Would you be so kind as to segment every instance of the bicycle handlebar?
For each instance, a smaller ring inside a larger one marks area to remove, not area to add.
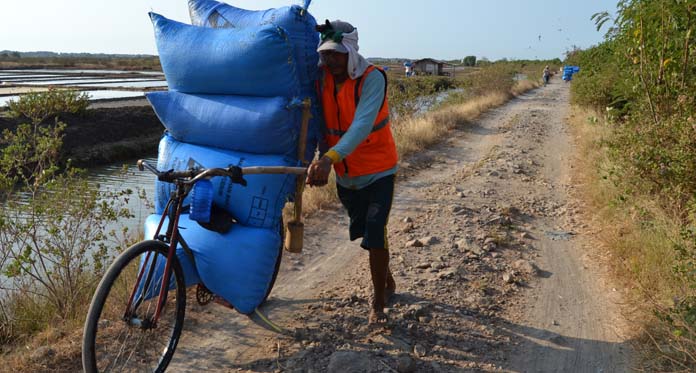
[[[216,176],[228,176],[233,182],[246,185],[246,180],[243,179],[243,175],[256,174],[288,174],[303,175],[307,173],[307,167],[267,166],[243,167],[236,166],[232,166],[225,168],[192,169],[183,171],[178,171],[170,170],[162,172],[142,159],[137,161],[138,170],[143,171],[146,169],[156,175],[158,180],[171,183],[178,180],[186,184],[193,184],[199,180],[204,178]]]

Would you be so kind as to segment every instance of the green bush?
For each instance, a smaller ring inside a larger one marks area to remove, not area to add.
[[[21,96],[15,100],[10,100],[7,105],[10,115],[17,117],[21,117],[41,122],[47,118],[54,117],[62,113],[67,113],[80,114],[84,113],[89,105],[89,95],[83,92],[68,90],[49,89],[48,91],[42,92],[32,92]]]
[[[48,93],[31,95],[29,99],[21,99],[15,106],[31,123],[20,124],[14,131],[5,130],[0,139],[3,146],[0,150],[0,196],[4,205],[0,212],[0,290],[0,342],[12,342],[40,331],[48,326],[68,320],[82,319],[98,281],[127,232],[113,230],[113,224],[131,213],[123,207],[124,199],[129,197],[131,191],[109,193],[101,192],[98,187],[84,178],[84,173],[69,166],[61,167],[58,162],[65,124],[59,121],[41,123],[49,116],[62,112],[78,112],[84,109],[83,99],[78,95],[54,91]]]
[[[692,1],[667,1],[623,0],[618,3],[617,15],[608,31],[604,42],[590,49],[569,53],[567,63],[581,66],[581,72],[573,78],[572,91],[574,102],[605,111],[613,132],[605,139],[613,166],[610,175],[615,185],[626,191],[620,197],[623,203],[630,203],[631,199],[650,199],[656,202],[667,215],[674,217],[675,223],[684,232],[684,237],[676,237],[664,245],[674,245],[677,254],[673,262],[666,264],[671,267],[675,280],[684,284],[670,289],[664,289],[664,294],[644,294],[649,299],[675,299],[674,304],[655,304],[653,311],[661,322],[650,326],[660,338],[656,343],[655,370],[674,369],[689,371],[696,369],[696,275],[696,239],[693,233],[696,229],[696,116],[696,66],[693,62],[693,56],[696,21],[696,4]],[[607,12],[593,16],[599,27],[612,20]]]
[[[421,76],[393,79],[389,82],[388,97],[391,114],[396,118],[403,118],[411,116],[418,111],[420,103],[418,98],[429,96],[456,87],[456,81],[450,78],[444,77]]]

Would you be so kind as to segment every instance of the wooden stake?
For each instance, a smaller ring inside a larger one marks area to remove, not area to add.
[[[296,182],[296,186],[294,204],[294,213],[293,220],[287,223],[287,226],[284,245],[285,250],[292,253],[301,253],[303,246],[304,225],[302,221],[302,196],[305,184],[305,178],[298,174]],[[311,99],[308,98],[303,101],[303,110],[298,147],[298,153],[297,157],[303,167],[308,166],[305,160],[306,140],[308,129],[309,121],[312,117],[311,112]]]

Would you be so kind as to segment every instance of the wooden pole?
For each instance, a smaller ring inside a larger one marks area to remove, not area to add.
[[[301,253],[303,246],[303,241],[304,225],[302,221],[302,196],[305,184],[305,177],[298,175],[296,182],[296,186],[294,202],[294,213],[293,220],[287,223],[287,226],[284,245],[285,250],[292,253]],[[297,157],[303,167],[306,167],[307,163],[305,160],[306,140],[308,129],[309,121],[312,117],[311,112],[311,99],[308,98],[303,101],[303,109]]]

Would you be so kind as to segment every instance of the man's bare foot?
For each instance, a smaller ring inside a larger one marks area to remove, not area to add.
[[[386,314],[382,311],[378,311],[373,309],[373,311],[372,309],[368,318],[368,325],[383,325],[387,323],[388,322],[388,318]]]

